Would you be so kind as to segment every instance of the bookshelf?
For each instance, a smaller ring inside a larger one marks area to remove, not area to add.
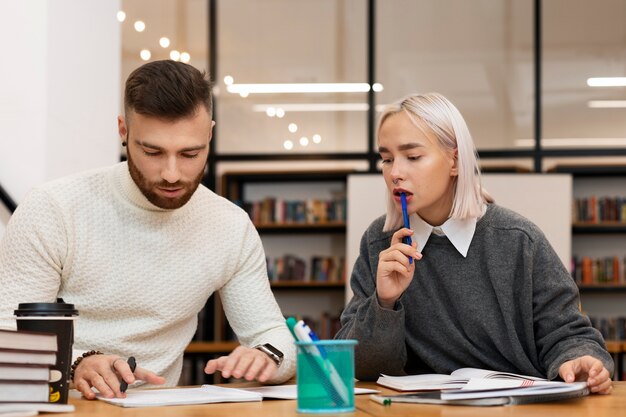
[[[220,194],[247,210],[262,239],[268,260],[268,272],[270,283],[283,314],[301,316],[309,321],[322,338],[331,338],[336,330],[339,315],[344,306],[345,291],[346,182],[349,171],[273,171],[245,172],[225,172],[221,177]],[[220,305],[215,308],[215,340],[228,340],[231,336]]]
[[[626,302],[626,219],[622,212],[622,205],[626,203],[626,166],[620,165],[563,165],[555,167],[553,171],[571,174],[573,179],[572,226],[572,274],[580,290],[582,308],[590,318],[594,326],[600,330],[607,341],[607,347],[616,359],[616,376],[623,379],[623,357],[626,346],[626,312],[623,307]]]

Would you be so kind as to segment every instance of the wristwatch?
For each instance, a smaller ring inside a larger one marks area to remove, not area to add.
[[[266,344],[257,345],[254,348],[259,350],[269,356],[279,368],[284,358],[284,354],[279,350],[267,342]]]

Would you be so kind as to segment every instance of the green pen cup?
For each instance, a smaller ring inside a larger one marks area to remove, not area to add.
[[[357,343],[357,340],[320,340],[322,341],[306,342],[299,341],[295,342],[297,350],[297,413],[328,413],[351,412],[355,411],[354,398],[354,348]]]

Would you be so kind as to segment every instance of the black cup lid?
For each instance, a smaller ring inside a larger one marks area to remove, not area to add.
[[[43,317],[50,316],[77,316],[79,315],[78,311],[73,304],[64,303],[62,299],[58,299],[56,303],[20,303],[17,310],[13,310],[16,316],[39,316]]]

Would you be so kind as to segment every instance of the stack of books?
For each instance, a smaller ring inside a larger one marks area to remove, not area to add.
[[[42,333],[22,331],[0,330],[0,411],[3,403],[42,402],[49,402],[49,394],[50,367],[55,365],[56,361],[57,341],[57,335],[50,333]]]

